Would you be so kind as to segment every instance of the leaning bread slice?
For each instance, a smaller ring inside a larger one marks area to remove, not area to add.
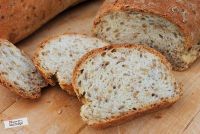
[[[41,76],[37,71],[31,60],[22,52],[12,44],[9,42],[5,40],[0,39],[0,84],[8,88],[12,91],[25,98],[30,98],[32,99],[37,98],[40,96],[40,92],[41,88],[47,86],[46,82],[44,80]]]
[[[67,91],[70,95],[75,95],[71,83],[71,78],[72,72],[76,62],[82,55],[91,50],[95,48],[103,47],[104,46],[108,44],[96,38],[90,37],[84,35],[74,34],[64,34],[46,41],[43,43],[37,52],[35,59],[34,57],[35,64],[38,69],[44,77],[49,84],[54,85],[58,82],[62,89]]]
[[[182,92],[173,75],[172,74],[170,65],[162,55],[153,49],[142,46],[131,45],[117,46],[117,44],[94,50],[88,53],[80,59],[75,68],[73,74],[73,87],[79,99],[83,102],[83,106],[81,108],[81,115],[82,119],[92,126],[101,128],[117,124],[129,120],[145,113],[169,106],[176,102],[182,94]]]

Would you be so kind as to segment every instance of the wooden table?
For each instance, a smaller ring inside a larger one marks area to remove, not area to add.
[[[54,87],[50,87],[43,89],[41,98],[37,100],[31,100],[23,99],[17,96],[4,87],[0,86],[0,117],[1,121],[0,130],[0,134],[10,134],[14,133],[21,134],[76,134],[93,134],[91,133],[100,134],[132,134],[136,133],[153,134],[163,134],[167,133],[171,134],[182,133],[189,134],[193,133],[197,134],[200,133],[200,59],[187,71],[183,72],[174,72],[178,81],[184,83],[184,94],[180,101],[171,107],[167,109],[140,117],[132,121],[119,126],[101,130],[96,130],[89,127],[82,121],[79,115],[81,105],[75,97],[71,97],[65,92],[61,90],[58,86]],[[49,37],[67,32],[72,32],[85,33],[89,35],[91,34],[92,21],[96,13],[103,1],[99,0],[95,1],[93,0],[70,9],[64,12],[51,21],[29,37],[16,45],[21,49],[25,51],[28,55],[32,57],[34,53],[34,51],[41,41]],[[4,129],[3,120],[13,119],[23,117],[27,117],[30,125],[9,129]]]

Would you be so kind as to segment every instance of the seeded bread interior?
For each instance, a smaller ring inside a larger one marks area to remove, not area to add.
[[[93,50],[82,57],[77,64],[74,70],[73,77],[73,87],[79,99],[83,102],[83,106],[81,108],[81,115],[82,119],[92,126],[97,127],[105,127],[114,125],[136,117],[145,113],[169,106],[176,102],[180,98],[182,91],[171,72],[171,67],[167,60],[159,53],[152,49],[146,47],[133,45],[124,45],[120,46],[112,45],[110,46]]]

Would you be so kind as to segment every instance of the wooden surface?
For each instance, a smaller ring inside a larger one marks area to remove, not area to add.
[[[101,130],[96,130],[89,127],[82,121],[79,115],[80,107],[81,105],[75,97],[71,97],[65,92],[61,90],[58,86],[54,87],[50,87],[43,89],[41,98],[35,101],[31,100],[23,99],[10,92],[8,89],[0,86],[0,117],[1,121],[0,130],[0,134],[10,134],[14,133],[19,134],[94,134],[158,134],[166,134],[164,133],[173,134],[179,133],[192,134],[200,134],[200,58],[188,71],[182,72],[174,72],[178,81],[184,83],[184,95],[176,104],[169,108],[161,111],[149,114],[119,126]],[[93,19],[99,7],[102,3],[102,0],[87,2],[66,11],[61,14],[40,29],[28,38],[20,43],[16,44],[19,48],[23,50],[31,57],[32,57],[36,48],[42,40],[49,37],[68,32],[85,33],[91,36],[91,28]],[[29,125],[21,127],[9,129],[4,129],[3,120],[13,119],[22,117],[28,117]]]

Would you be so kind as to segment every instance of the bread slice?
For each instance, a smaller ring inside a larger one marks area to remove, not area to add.
[[[38,72],[30,59],[22,52],[12,44],[9,42],[5,40],[0,39],[0,84],[8,88],[12,91],[25,98],[27,98],[34,99],[39,97],[41,88],[47,86],[46,82],[44,80],[40,74]]]
[[[174,77],[172,74],[170,65],[166,59],[161,54],[154,50],[143,46],[131,45],[117,46],[116,44],[102,48],[93,50],[82,57],[77,64],[73,73],[73,87],[78,97],[83,103],[80,114],[83,120],[87,122],[90,125],[99,128],[115,125],[131,119],[148,112],[157,110],[171,105],[177,101],[182,94],[182,90],[176,82]]]
[[[155,49],[159,51],[166,56],[172,65],[174,70],[182,71],[187,69],[200,55],[200,32],[199,28],[200,20],[200,7],[197,1],[180,1],[170,0],[167,2],[163,2],[163,0],[147,0],[143,1],[125,0],[106,0],[106,2],[99,12],[94,22],[94,27],[93,31],[97,37],[109,42],[113,44],[122,44],[126,43],[131,44],[146,44]]]
[[[34,57],[35,64],[38,69],[42,74],[46,80],[49,84],[54,85],[58,82],[60,86],[63,90],[66,90],[69,94],[74,95],[75,95],[71,83],[71,79],[73,68],[78,59],[84,54],[89,51],[95,48],[102,47],[108,44],[96,38],[90,37],[84,35],[74,34],[64,34],[46,41],[42,43],[41,47],[39,49],[36,54],[35,59]]]

